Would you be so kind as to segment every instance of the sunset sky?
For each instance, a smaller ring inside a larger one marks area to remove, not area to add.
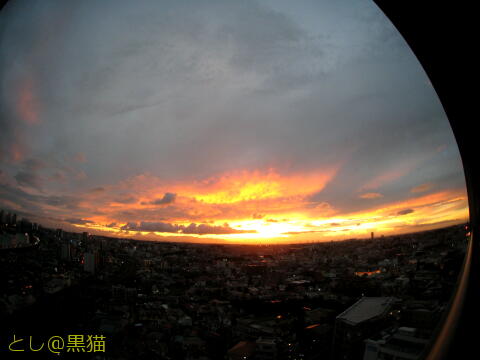
[[[272,243],[335,240],[418,231],[460,223],[468,220],[468,206],[462,165],[450,125],[429,80],[408,46],[381,11],[371,1],[262,0],[116,1],[15,0],[8,2],[0,14],[0,207],[47,226],[112,236],[175,241]]]

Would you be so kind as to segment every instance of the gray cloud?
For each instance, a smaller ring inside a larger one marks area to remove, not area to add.
[[[403,210],[399,211],[398,210],[397,215],[406,215],[414,212],[414,210],[412,209],[405,209]]]
[[[161,232],[174,233],[179,232],[180,226],[162,222],[142,222],[138,223],[134,222],[130,222],[120,228],[123,230],[146,231],[153,232]]]
[[[34,158],[29,158],[22,163],[24,167],[32,171],[34,171],[42,169],[46,167],[47,165],[43,160]]]
[[[205,224],[198,224],[192,223],[186,227],[182,225],[173,224],[162,222],[130,222],[120,228],[123,230],[132,231],[142,231],[155,232],[172,233],[195,234],[199,235],[226,234],[249,233],[256,232],[252,231],[240,230],[231,228],[227,223],[222,226],[216,226]]]
[[[28,193],[17,186],[14,186],[4,181],[0,181],[0,208],[13,210],[20,214],[24,214],[30,219],[41,222],[47,226],[59,226],[65,222],[61,219],[64,219],[66,211],[69,215],[82,209],[79,207],[80,199],[71,196],[59,195],[41,195]],[[45,205],[48,205],[48,212],[45,208]],[[12,209],[12,204],[16,205]]]
[[[196,1],[84,1],[73,4],[57,0],[34,2],[18,0],[7,5],[0,16],[0,170],[10,181],[11,194],[1,190],[0,202],[13,204],[63,219],[62,208],[82,212],[71,216],[83,218],[87,210],[80,207],[81,194],[93,188],[121,204],[134,204],[142,198],[137,193],[111,194],[101,188],[138,174],[149,172],[167,182],[200,180],[232,170],[274,168],[285,174],[339,167],[337,173],[323,190],[311,196],[311,207],[326,204],[338,211],[356,211],[404,199],[420,184],[431,184],[434,191],[465,186],[458,150],[443,109],[418,62],[395,29],[370,1],[319,2],[202,0]],[[204,221],[209,214],[189,212],[175,207],[175,193],[165,193],[164,197],[151,201],[149,205],[168,205],[133,211],[120,209],[117,222],[143,219],[154,227],[155,221]],[[41,189],[45,194],[34,196],[18,189],[17,185]],[[382,193],[382,198],[361,199],[360,194]],[[196,226],[189,231],[227,231]],[[377,181],[396,171],[400,172],[384,181]],[[53,206],[52,210],[43,210],[42,204]],[[367,188],[376,181],[376,188]]]
[[[183,234],[196,234],[200,235],[213,234],[229,234],[248,233],[252,233],[257,231],[245,230],[240,230],[231,228],[227,223],[222,226],[213,226],[206,224],[199,224],[191,223],[190,225],[182,229]]]
[[[153,200],[150,204],[157,205],[165,205],[173,203],[175,201],[177,194],[173,193],[168,193],[167,191],[162,198]]]
[[[92,221],[84,219],[72,218],[71,218],[63,220],[65,221],[72,224],[82,225],[94,223]]]
[[[46,204],[55,206],[60,207],[71,210],[78,209],[79,206],[78,206],[81,201],[81,199],[72,196],[64,195],[49,195],[51,196],[46,196],[42,198],[42,203],[46,203]]]
[[[115,198],[114,202],[125,204],[132,204],[137,202],[137,199],[135,197],[131,196],[123,196],[125,197]]]
[[[96,187],[92,189],[88,192],[95,193],[101,193],[105,192],[105,188],[103,187]]]
[[[30,171],[25,171],[21,170],[14,176],[18,184],[22,186],[26,186],[39,189],[42,187],[42,178],[34,172]]]

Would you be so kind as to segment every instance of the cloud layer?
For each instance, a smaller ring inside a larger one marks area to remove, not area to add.
[[[46,224],[87,229],[114,235],[175,236],[225,237],[234,239],[259,237],[303,239],[299,234],[328,238],[337,234],[367,234],[374,226],[390,233],[448,222],[463,221],[468,216],[463,172],[456,144],[444,112],[424,72],[406,44],[384,15],[370,1],[320,2],[202,0],[198,1],[84,1],[73,4],[57,0],[37,2],[22,0],[8,3],[0,15],[0,182],[0,206],[39,219]]]

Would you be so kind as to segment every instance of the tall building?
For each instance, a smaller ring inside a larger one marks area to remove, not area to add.
[[[332,351],[332,359],[336,360],[355,359],[361,359],[365,349],[364,341],[374,334],[387,327],[392,318],[389,314],[395,299],[391,297],[363,297],[342,313],[336,317],[334,332],[334,337]]]
[[[70,261],[71,259],[71,245],[70,241],[68,241],[61,244],[61,259],[66,261]]]
[[[374,232],[371,232],[371,238],[373,241],[374,237]]]
[[[10,225],[11,221],[11,215],[12,217],[11,213],[6,213],[5,216],[4,222],[6,225]]]
[[[32,230],[32,224],[28,219],[22,218],[20,221],[20,231],[23,232],[31,232]]]
[[[93,274],[95,273],[96,266],[96,262],[97,258],[95,253],[86,252],[84,255],[84,271],[89,272]]]
[[[6,234],[0,233],[0,249],[5,249],[10,247],[10,236],[9,236]]]

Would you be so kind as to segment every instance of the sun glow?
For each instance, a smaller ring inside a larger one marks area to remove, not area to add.
[[[140,176],[114,190],[121,190],[123,198],[95,194],[86,196],[84,205],[96,206],[104,215],[82,219],[73,226],[110,235],[180,241],[191,239],[202,242],[276,243],[320,241],[358,237],[369,237],[371,232],[378,234],[388,234],[405,232],[410,230],[433,228],[439,224],[458,223],[468,218],[468,209],[465,191],[459,190],[447,190],[426,194],[411,195],[405,200],[386,203],[355,212],[340,211],[327,203],[312,201],[312,195],[321,193],[334,174],[334,170],[301,174],[282,174],[272,169],[266,171],[238,171],[197,181],[169,183],[147,176]],[[378,199],[366,197],[365,202]]]
[[[174,187],[177,192],[193,198],[199,201],[210,204],[230,204],[247,201],[281,198],[286,198],[294,196],[304,196],[312,193],[321,191],[336,172],[336,167],[324,171],[301,174],[280,175],[275,169],[270,169],[266,172],[256,171],[238,171],[207,179],[196,183],[192,186],[187,184]],[[301,188],[297,185],[302,182]]]

